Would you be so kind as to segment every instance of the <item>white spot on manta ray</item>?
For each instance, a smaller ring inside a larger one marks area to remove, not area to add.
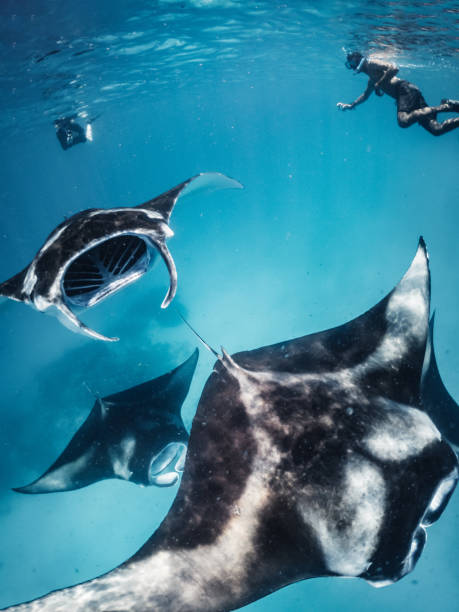
[[[129,464],[134,454],[136,443],[135,437],[128,436],[121,441],[117,448],[118,452],[114,449],[110,449],[110,457],[112,461],[113,469],[114,473],[122,479],[129,480],[133,472],[129,470]]]
[[[427,527],[432,524],[432,515],[436,514],[444,503],[446,498],[452,491],[456,485],[459,476],[459,472],[456,467],[446,478],[441,481],[434,494],[431,500],[428,508],[421,522],[421,526]]]
[[[40,482],[36,485],[33,484],[29,486],[34,489],[34,492],[39,493],[42,489],[47,493],[49,489],[64,490],[67,488],[67,483],[73,478],[74,474],[80,473],[91,461],[94,455],[94,449],[90,449],[89,451],[77,459],[64,465],[58,469],[54,470],[49,474],[40,478]],[[25,487],[26,490],[29,487]]]
[[[441,435],[427,414],[415,408],[380,399],[379,403],[385,408],[385,422],[377,423],[372,434],[362,442],[375,458],[385,461],[401,461],[418,454],[427,446],[433,442],[441,440]]]
[[[385,483],[379,468],[364,459],[355,455],[350,457],[346,466],[343,480],[339,490],[330,490],[328,504],[334,508],[332,515],[341,517],[338,523],[330,519],[330,510],[327,504],[323,506],[324,496],[317,497],[313,490],[310,495],[306,493],[300,506],[302,517],[304,521],[316,535],[321,547],[328,569],[332,572],[345,576],[357,576],[366,571],[370,563],[372,554],[377,547],[379,531],[385,514]]]
[[[388,328],[382,342],[367,362],[369,367],[390,363],[393,365],[399,362],[407,353],[412,343],[421,343],[425,338],[428,327],[429,305],[429,275],[427,263],[427,255],[423,247],[419,247],[415,257],[410,267],[395,289],[389,300],[386,311],[386,317],[388,324]]]

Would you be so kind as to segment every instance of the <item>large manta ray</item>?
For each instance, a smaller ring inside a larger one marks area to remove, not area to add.
[[[160,527],[134,556],[114,570],[91,581],[59,591],[7,610],[35,612],[148,611],[168,610],[172,612],[223,611],[236,609],[295,581],[322,576],[355,576],[380,587],[398,580],[413,569],[425,544],[425,528],[440,517],[459,477],[457,457],[423,409],[421,380],[429,330],[429,275],[427,255],[422,239],[415,257],[405,276],[390,294],[368,312],[341,327],[230,356],[224,351],[204,388],[192,426],[184,475],[175,502]]]
[[[124,391],[97,400],[89,415],[60,456],[42,476],[30,484],[13,490],[23,493],[47,493],[77,489],[107,478],[119,478],[143,485],[171,486],[177,482],[185,461],[188,436],[181,417],[180,411],[190,386],[198,359],[197,349],[184,363],[168,373]]]
[[[166,308],[175,296],[177,285],[177,274],[174,261],[166,245],[166,240],[174,235],[168,224],[173,209],[180,195],[200,187],[223,188],[241,188],[240,183],[219,173],[203,173],[187,180],[159,196],[136,207],[101,209],[90,209],[77,213],[62,223],[52,232],[29,265],[22,271],[0,285],[0,296],[27,303],[39,310],[58,315],[62,322],[71,329],[101,340],[115,341],[119,338],[109,338],[90,329],[80,321],[72,309],[90,307],[137,279],[150,269],[159,252],[167,267],[170,278],[169,289],[161,308]]]

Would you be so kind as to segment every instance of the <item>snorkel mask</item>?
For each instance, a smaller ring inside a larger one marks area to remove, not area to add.
[[[347,53],[347,58],[345,62],[345,66],[349,69],[353,69],[355,74],[361,73],[360,72],[366,59],[363,55],[357,52]]]

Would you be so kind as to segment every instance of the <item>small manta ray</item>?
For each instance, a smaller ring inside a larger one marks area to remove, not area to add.
[[[392,292],[365,314],[339,327],[231,356],[224,351],[205,386],[192,425],[184,473],[176,499],[161,526],[137,553],[115,570],[89,581],[7,610],[35,612],[140,611],[220,612],[237,609],[296,581],[323,576],[360,577],[377,587],[391,584],[413,570],[425,544],[427,527],[440,517],[459,479],[457,456],[423,409],[422,396],[428,385],[421,382],[429,331],[430,281],[426,248],[422,240],[409,270]]]
[[[150,269],[159,253],[167,266],[170,278],[170,286],[161,308],[166,308],[175,296],[177,285],[177,273],[173,259],[166,245],[166,240],[174,235],[168,224],[173,209],[179,196],[201,187],[222,188],[243,188],[240,183],[219,173],[204,173],[191,178],[152,200],[133,208],[90,209],[77,213],[62,223],[51,233],[30,264],[22,271],[0,285],[0,295],[18,301],[25,302],[40,311],[58,315],[63,324],[74,330],[100,340],[115,341],[119,338],[109,338],[92,330],[79,320],[71,308],[88,308],[136,280]]]
[[[115,478],[127,480],[142,485],[171,486],[177,482],[184,466],[188,437],[180,413],[181,407],[189,389],[198,359],[198,351],[196,350],[187,360],[169,373],[124,391],[97,400],[89,415],[60,456],[42,476],[29,485],[13,490],[23,493],[48,493],[74,490],[104,479]]]

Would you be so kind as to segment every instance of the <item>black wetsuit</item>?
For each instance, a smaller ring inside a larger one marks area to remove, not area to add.
[[[397,112],[403,112],[410,113],[415,110],[426,107],[428,106],[419,88],[415,85],[405,80],[400,80],[397,86],[398,94],[396,99],[397,103]]]

